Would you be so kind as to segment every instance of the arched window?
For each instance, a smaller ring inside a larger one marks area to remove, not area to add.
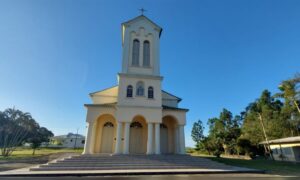
[[[154,97],[154,92],[153,87],[150,86],[148,89],[148,98],[149,98],[153,99]]]
[[[139,40],[135,39],[133,42],[132,58],[132,65],[135,66],[139,66],[139,50],[140,44]]]
[[[104,127],[114,127],[113,123],[109,122],[106,122],[104,125]]]
[[[143,127],[141,123],[137,122],[132,122],[130,125],[131,128],[142,128]]]
[[[128,85],[130,86],[127,86],[127,97],[132,97],[133,95],[133,89],[132,85]]]
[[[144,96],[144,83],[140,81],[139,81],[136,86],[136,95],[139,96]]]
[[[164,124],[160,124],[160,128],[168,129],[166,128],[168,127]]]
[[[150,67],[150,42],[146,40],[145,42],[144,40],[143,47],[143,66],[146,67]]]

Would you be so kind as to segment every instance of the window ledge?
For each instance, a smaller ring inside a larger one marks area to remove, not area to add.
[[[136,65],[132,65],[129,67],[140,67],[142,66]]]
[[[151,66],[146,66],[134,65],[130,65],[130,67],[137,68],[151,69],[153,67]]]
[[[149,69],[153,68],[150,66],[142,66],[142,68]]]

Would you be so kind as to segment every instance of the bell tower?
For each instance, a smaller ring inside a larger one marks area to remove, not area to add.
[[[151,75],[158,76],[160,75],[159,58],[159,41],[162,30],[162,28],[157,25],[145,16],[141,15],[133,19],[122,24],[122,47],[123,51],[122,56],[122,73],[135,74]]]
[[[159,108],[160,112],[162,107],[161,84],[162,78],[160,75],[159,43],[162,28],[157,25],[145,16],[141,15],[122,24],[122,72],[118,74],[118,107],[130,106],[149,107]]]

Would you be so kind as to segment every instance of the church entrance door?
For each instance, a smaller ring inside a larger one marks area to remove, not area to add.
[[[101,147],[101,153],[112,153],[113,149],[114,133],[114,127],[113,123],[109,122],[108,122],[106,123],[105,123],[102,130]]]
[[[129,152],[132,154],[139,154],[143,153],[143,128],[141,123],[137,122],[132,122],[130,126],[130,135]]]
[[[163,154],[167,154],[168,152],[168,129],[166,125],[162,124],[160,126],[160,141],[161,153]]]

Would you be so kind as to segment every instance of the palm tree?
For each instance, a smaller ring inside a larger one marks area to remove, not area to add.
[[[300,84],[300,74],[296,74],[294,78],[283,81],[282,82],[279,86],[280,93],[275,94],[275,97],[283,98],[285,99],[285,103],[289,104],[295,107],[300,115],[299,100],[300,102],[300,92],[299,88]]]
[[[1,117],[0,122],[1,120],[2,127],[0,130],[0,136],[1,134],[0,140],[0,144],[1,154],[4,156],[9,156],[16,148],[18,146],[24,141],[27,136],[28,132],[29,132],[25,122],[28,121],[34,121],[29,113],[24,113],[21,111],[14,108],[9,108],[2,112],[1,113]]]
[[[295,77],[287,80],[283,81],[282,82],[278,87],[281,92],[278,93],[273,96],[275,97],[284,99],[285,107],[285,112],[291,117],[290,120],[290,125],[292,129],[296,129],[296,131],[299,135],[299,130],[300,123],[297,119],[296,117],[299,117],[298,119],[300,118],[300,107],[299,109],[300,99],[300,74],[296,74]],[[292,130],[291,129],[292,135],[293,136],[294,135],[294,131]],[[298,112],[298,116],[297,116],[297,112]]]

